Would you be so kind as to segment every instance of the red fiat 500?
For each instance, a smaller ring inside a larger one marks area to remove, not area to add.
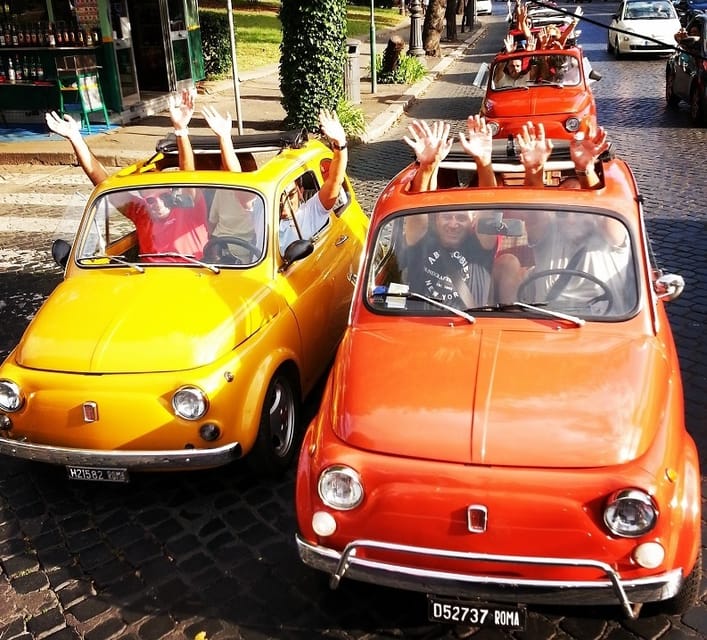
[[[568,139],[581,128],[597,127],[597,110],[590,84],[601,77],[591,66],[578,47],[561,49],[546,49],[534,51],[519,51],[497,55],[488,70],[487,88],[482,104],[481,111],[496,138],[507,138],[520,132],[523,124],[529,121],[543,124],[548,137],[559,139]],[[475,84],[483,83],[483,76],[478,76]]]
[[[652,263],[637,185],[627,164],[608,153],[597,165],[601,182],[597,189],[566,188],[574,177],[564,141],[558,141],[543,188],[459,186],[474,183],[474,166],[457,163],[453,153],[441,167],[438,190],[414,194],[407,190],[416,169],[412,164],[386,187],[374,210],[348,328],[328,380],[320,410],[306,433],[298,464],[296,495],[299,555],[306,564],[330,574],[332,587],[347,578],[426,593],[430,620],[520,629],[530,604],[617,605],[633,619],[643,603],[655,602],[667,612],[681,612],[693,605],[700,586],[700,472],[696,447],[685,426],[680,368],[664,304],[682,293],[682,277],[660,273]],[[477,247],[476,257],[443,244],[446,237]],[[520,277],[512,297],[500,302],[502,288],[514,287],[502,265]],[[507,158],[496,170],[510,174],[521,171],[514,158]],[[413,243],[413,230],[423,228],[426,235]]]

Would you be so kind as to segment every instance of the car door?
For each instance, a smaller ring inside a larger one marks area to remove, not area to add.
[[[298,323],[302,344],[302,369],[303,386],[313,383],[321,374],[333,356],[344,329],[353,288],[350,279],[352,264],[357,261],[357,245],[360,252],[360,240],[355,238],[342,218],[344,213],[337,214],[338,205],[330,212],[326,223],[312,236],[313,250],[311,254],[284,267],[279,274],[280,283]],[[313,171],[306,171],[296,178],[305,199],[316,197],[321,182]],[[293,182],[289,181],[281,190],[283,199]]]

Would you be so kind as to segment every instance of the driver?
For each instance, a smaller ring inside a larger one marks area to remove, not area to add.
[[[263,199],[254,192],[242,190],[236,190],[218,189],[214,195],[208,216],[209,235],[213,238],[240,238],[250,246],[226,242],[229,252],[238,259],[241,264],[249,264],[259,259],[264,249],[265,219]]]

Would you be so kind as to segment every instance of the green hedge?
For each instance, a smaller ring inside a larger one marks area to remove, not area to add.
[[[205,78],[210,79],[220,79],[231,75],[231,47],[230,40],[228,35],[229,31],[228,16],[226,12],[200,9],[199,15],[204,62]]]

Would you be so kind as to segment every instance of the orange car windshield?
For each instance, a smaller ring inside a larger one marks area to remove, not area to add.
[[[565,86],[578,86],[582,81],[580,68],[578,59],[574,56],[565,54],[560,51],[553,51],[546,54],[539,53],[533,56],[520,56],[516,58],[507,58],[496,63],[491,69],[491,89],[500,90],[522,87],[528,88],[550,84]]]
[[[399,216],[386,221],[378,230],[368,265],[366,294],[368,305],[375,311],[418,315],[445,314],[443,306],[475,312],[511,311],[511,306],[518,302],[586,319],[605,320],[624,318],[637,307],[636,270],[629,231],[621,221],[610,216],[584,212],[535,210],[509,210],[450,211]]]

